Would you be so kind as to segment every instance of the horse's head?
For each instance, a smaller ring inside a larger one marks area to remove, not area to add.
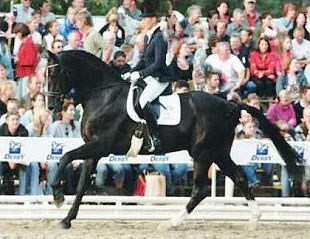
[[[65,98],[70,95],[70,90],[72,89],[71,84],[71,78],[68,76],[69,72],[62,66],[58,56],[48,51],[48,63],[47,67],[48,77],[48,85],[47,94],[46,92],[48,99],[48,108],[51,109],[60,109]]]

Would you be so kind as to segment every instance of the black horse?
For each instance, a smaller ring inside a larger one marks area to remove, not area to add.
[[[66,228],[71,228],[71,220],[76,218],[81,201],[87,187],[90,183],[90,175],[95,169],[99,159],[112,153],[119,155],[126,154],[130,146],[131,138],[138,124],[130,119],[126,111],[126,101],[129,90],[130,84],[126,82],[106,64],[96,57],[83,51],[68,51],[60,53],[57,57],[51,54],[49,64],[57,64],[51,71],[49,82],[49,104],[56,105],[60,98],[71,92],[76,103],[82,103],[84,110],[82,125],[82,136],[85,141],[84,145],[67,153],[61,158],[59,168],[53,183],[54,200],[58,207],[63,203],[62,182],[65,165],[76,159],[85,159],[84,166],[79,181],[75,200],[66,218],[61,221],[61,227]],[[259,110],[245,105],[239,105],[233,102],[228,102],[217,97],[203,92],[192,92],[180,95],[181,107],[181,122],[176,126],[160,126],[159,134],[165,147],[165,152],[170,152],[182,150],[187,150],[194,161],[194,168],[192,196],[185,209],[176,217],[170,221],[173,226],[179,225],[184,219],[207,195],[206,171],[213,162],[217,164],[223,173],[230,177],[243,193],[251,206],[253,218],[258,219],[260,214],[252,193],[248,186],[247,180],[242,169],[233,162],[230,156],[230,152],[234,136],[234,130],[239,121],[240,113],[242,108],[258,119],[260,126],[273,142],[286,163],[290,172],[296,175],[298,168],[295,163],[296,156],[294,151],[281,136],[278,131],[264,116]]]

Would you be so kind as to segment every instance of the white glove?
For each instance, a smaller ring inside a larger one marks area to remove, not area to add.
[[[131,74],[132,73],[128,72],[120,76],[124,79],[122,80],[129,80],[129,79],[131,75]]]
[[[130,76],[131,82],[133,84],[135,84],[140,77],[140,73],[137,71],[133,72],[132,72]]]

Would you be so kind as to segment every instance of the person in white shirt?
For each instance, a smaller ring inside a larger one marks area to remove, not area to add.
[[[222,85],[220,90],[224,92],[234,91],[240,88],[244,84],[245,72],[245,68],[242,63],[237,56],[231,54],[229,43],[225,42],[218,42],[217,45],[217,53],[211,55],[206,59],[205,64],[211,65],[212,69],[217,70],[215,71],[221,72],[221,77]]]
[[[31,0],[21,0],[21,4],[15,5],[14,7],[17,13],[16,18],[16,23],[26,23],[26,21],[31,15],[34,10],[34,9],[30,7],[31,3]]]
[[[76,31],[72,31],[74,32],[69,33],[68,38],[68,44],[65,46],[63,50],[65,51],[72,50],[78,50],[82,49],[81,46],[81,39],[80,34]]]
[[[293,55],[298,61],[299,65],[303,68],[304,68],[304,73],[307,79],[308,85],[310,82],[310,41],[304,39],[304,33],[305,33],[303,28],[297,27],[294,31],[294,38],[292,41],[292,47]]]
[[[39,24],[39,23],[36,18],[32,16],[33,17],[28,18],[26,22],[26,23],[29,28],[33,42],[36,44],[34,45],[42,45],[42,35],[37,31]]]

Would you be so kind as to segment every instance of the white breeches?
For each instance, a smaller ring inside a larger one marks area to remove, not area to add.
[[[166,88],[169,84],[169,82],[165,83],[161,83],[155,78],[151,76],[149,76],[143,79],[147,85],[142,94],[139,101],[141,108],[143,109],[148,102],[151,102],[157,98]]]

